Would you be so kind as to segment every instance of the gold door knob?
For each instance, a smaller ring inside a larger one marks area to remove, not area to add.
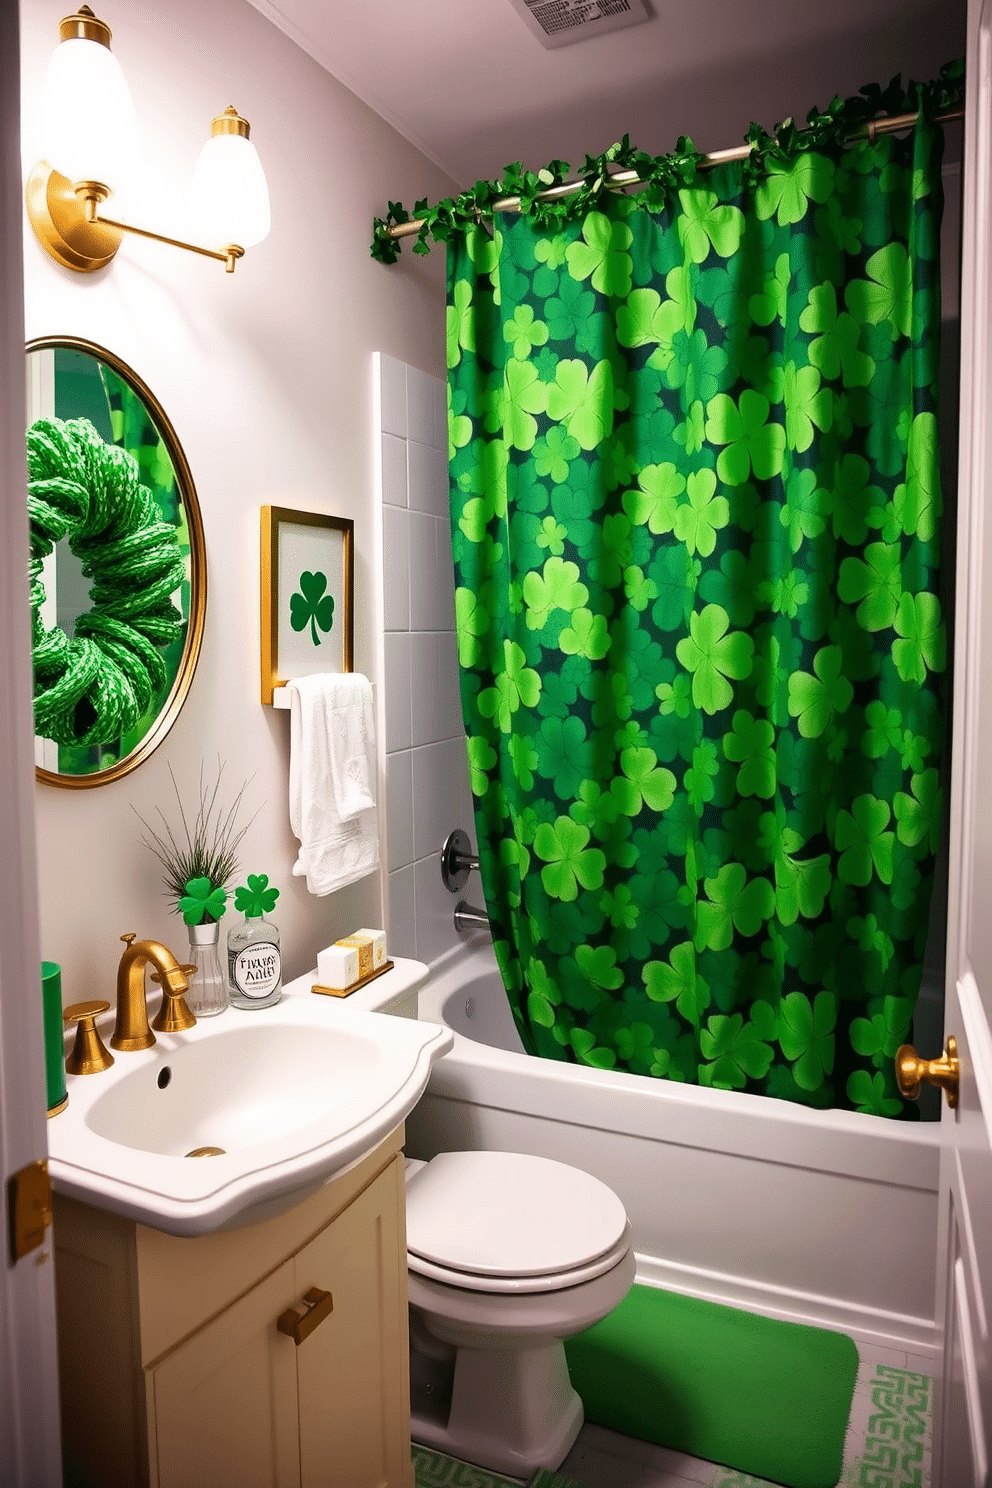
[[[278,1317],[276,1324],[277,1330],[293,1338],[297,1347],[333,1312],[333,1298],[331,1293],[317,1288],[310,1288],[304,1296],[302,1308],[289,1308]]]
[[[901,1045],[895,1056],[896,1079],[900,1093],[907,1099],[919,1099],[921,1083],[935,1084],[944,1090],[950,1108],[954,1110],[958,1106],[959,1083],[959,1063],[955,1036],[948,1036],[944,1056],[935,1060],[920,1059],[911,1045]]]
[[[75,1004],[64,1010],[63,1019],[66,1023],[77,1022],[74,1045],[65,1065],[67,1073],[78,1075],[101,1072],[114,1064],[114,1058],[105,1047],[95,1026],[96,1017],[109,1010],[110,1004],[104,1000],[91,1000]]]

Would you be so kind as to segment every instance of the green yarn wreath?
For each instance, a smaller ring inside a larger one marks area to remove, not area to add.
[[[175,527],[163,520],[151,492],[140,484],[138,464],[128,450],[106,443],[87,419],[36,421],[27,432],[28,495],[35,729],[38,735],[63,745],[107,744],[134,728],[168,678],[160,649],[181,636],[185,622],[170,598],[187,574]],[[42,562],[61,538],[66,538],[91,582],[91,609],[77,620],[72,640],[59,626],[46,631],[40,616],[46,593],[41,580]]]

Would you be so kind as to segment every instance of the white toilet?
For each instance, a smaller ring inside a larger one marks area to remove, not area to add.
[[[414,1441],[509,1476],[526,1477],[539,1467],[555,1469],[566,1456],[583,1422],[583,1406],[569,1379],[562,1341],[599,1321],[623,1299],[633,1282],[635,1266],[629,1223],[621,1201],[605,1184],[580,1170],[544,1158],[514,1153],[474,1151],[439,1154],[428,1163],[407,1160],[407,1237],[411,1336],[412,1434]]]

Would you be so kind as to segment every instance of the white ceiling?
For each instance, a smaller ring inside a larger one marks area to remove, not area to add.
[[[655,154],[671,150],[678,135],[687,132],[704,151],[738,144],[752,118],[769,128],[789,115],[804,119],[810,106],[825,107],[834,93],[855,93],[864,82],[936,75],[942,63],[963,53],[965,0],[651,0],[652,19],[642,25],[556,50],[545,50],[507,0],[250,0],[253,5],[463,186],[499,173],[504,163],[518,159],[533,169],[558,156],[576,164],[628,132],[634,144]],[[388,197],[402,192],[399,182],[383,184]]]

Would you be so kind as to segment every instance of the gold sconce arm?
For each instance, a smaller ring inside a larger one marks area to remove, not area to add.
[[[239,245],[229,245],[225,250],[213,250],[116,220],[98,215],[100,198],[92,194],[92,183],[79,183],[74,187],[75,195],[82,196],[87,222],[101,225],[190,251],[225,263],[227,273],[233,273],[237,259],[244,255],[244,251]]]
[[[25,195],[28,216],[36,235],[49,254],[63,266],[81,272],[93,272],[111,262],[125,232],[181,248],[224,263],[227,272],[231,274],[244,251],[238,244],[219,250],[213,250],[99,215],[99,207],[111,193],[99,182],[72,182],[41,160],[33,169],[28,178]]]

